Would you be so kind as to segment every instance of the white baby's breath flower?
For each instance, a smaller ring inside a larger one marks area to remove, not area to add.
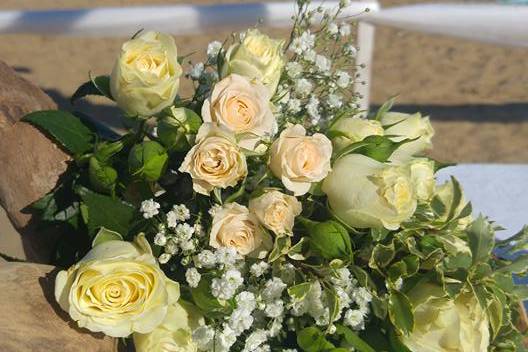
[[[293,79],[297,78],[302,73],[303,69],[302,65],[300,63],[293,61],[291,62],[290,62],[285,66],[288,76]]]
[[[294,113],[294,114],[299,112],[300,110],[301,112],[301,102],[299,99],[293,98],[294,99],[290,99],[287,105],[287,108],[289,112]]]
[[[212,61],[216,61],[216,58],[219,52],[222,47],[222,43],[218,41],[213,41],[208,44],[207,50],[207,54],[208,58]]]
[[[149,219],[153,217],[158,214],[159,214],[160,204],[156,202],[152,199],[149,199],[142,202],[140,208],[141,214],[142,212],[145,219]]]
[[[171,255],[167,253],[164,253],[159,256],[158,260],[160,264],[165,264],[171,259]]]
[[[329,24],[327,29],[328,31],[331,35],[335,35],[339,32],[339,28],[337,24],[333,22]]]
[[[317,124],[320,118],[319,107],[319,100],[314,96],[312,96],[306,106],[306,110],[308,114],[312,119],[313,124]]]
[[[167,242],[165,246],[165,253],[172,255],[176,254],[178,250],[178,244],[174,238],[170,238]]]
[[[262,298],[266,301],[270,302],[278,299],[281,297],[282,293],[286,287],[287,286],[281,279],[277,277],[273,277],[273,278],[267,281],[262,291]]]
[[[161,232],[160,232],[156,234],[154,238],[154,244],[155,244],[159,246],[164,246],[167,242],[167,238],[165,234]]]
[[[237,336],[235,333],[228,325],[224,324],[221,332],[215,335],[215,345],[213,350],[216,352],[225,352],[229,351],[232,345],[236,342]]]
[[[333,109],[338,108],[342,106],[342,97],[336,94],[329,94],[327,98],[327,104],[329,107]]]
[[[196,268],[190,268],[188,269],[187,270],[185,275],[186,279],[186,280],[190,287],[193,288],[197,287],[201,279],[201,275]]]
[[[193,79],[196,80],[200,79],[200,78],[204,72],[204,64],[200,62],[200,63],[195,64],[189,72],[189,76]]]
[[[355,58],[357,54],[357,50],[354,46],[350,44],[346,44],[344,48],[344,50],[345,54],[353,58]]]
[[[269,269],[269,265],[268,263],[264,261],[259,261],[261,262],[254,263],[250,268],[250,272],[253,276],[258,277],[259,277],[265,274]]]
[[[326,57],[322,55],[317,55],[315,59],[315,64],[320,72],[324,74],[328,74],[331,68],[331,61]]]
[[[256,299],[255,295],[251,292],[247,291],[242,291],[244,292],[240,292],[236,297],[235,300],[237,304],[237,309],[241,309],[246,311],[250,313],[256,308]]]
[[[170,211],[166,214],[167,220],[167,225],[168,227],[173,229],[177,226],[178,222],[178,219],[176,214],[174,211]]]
[[[253,317],[251,316],[251,312],[241,309],[235,309],[229,318],[228,323],[229,327],[234,331],[236,335],[241,335],[244,331],[249,329],[252,325],[254,321]]]
[[[261,329],[257,329],[248,336],[245,343],[244,352],[252,352],[256,350],[259,346],[266,342],[268,335],[266,331],[266,330]]]
[[[271,318],[277,318],[281,316],[282,316],[284,309],[284,302],[281,300],[276,300],[274,301],[266,304],[266,307],[264,311],[266,315],[267,316]]]
[[[295,38],[292,42],[291,48],[295,53],[300,55],[313,47],[315,43],[315,35],[312,34],[308,31],[304,31],[300,37]]]
[[[356,330],[360,330],[364,329],[364,318],[363,313],[359,310],[347,310],[345,313],[344,320],[345,324],[349,326],[353,329]]]
[[[343,89],[348,87],[350,83],[350,76],[347,72],[343,71],[339,71],[335,73],[337,77],[336,83],[338,87],[343,88]]]
[[[315,61],[317,54],[314,49],[309,49],[311,50],[307,50],[303,55],[303,59],[311,63],[315,62]]]
[[[176,226],[175,231],[176,236],[181,240],[187,240],[191,239],[194,232],[195,228],[187,223],[181,223]]]
[[[221,278],[213,278],[211,285],[211,292],[213,295],[215,297],[226,300],[232,298],[237,290],[243,283],[243,279],[241,274],[239,270],[234,269],[230,269],[223,274]]]
[[[194,261],[196,266],[200,268],[211,268],[215,266],[216,262],[216,257],[214,253],[212,251],[208,250],[203,250],[195,256]]]
[[[195,329],[192,334],[192,339],[199,349],[203,351],[208,351],[213,350],[214,346],[212,345],[215,333],[214,327],[203,325]]]
[[[296,82],[295,89],[296,93],[300,96],[306,96],[312,91],[313,87],[312,83],[307,79],[303,78],[301,78]]]
[[[339,31],[342,36],[349,36],[351,33],[351,26],[349,24],[345,23],[344,23],[340,25]]]
[[[190,219],[190,211],[184,204],[180,204],[178,205],[174,205],[172,210],[175,214],[178,221],[182,222],[187,220]]]
[[[229,267],[233,266],[238,259],[240,259],[240,256],[235,248],[229,247],[221,247],[216,250],[215,254],[216,260],[217,263],[224,266],[225,267]]]

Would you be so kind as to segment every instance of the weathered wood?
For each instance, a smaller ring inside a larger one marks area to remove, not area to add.
[[[65,153],[41,132],[29,124],[18,121],[26,114],[35,110],[56,109],[55,103],[39,88],[16,74],[10,67],[0,61],[0,204],[6,211],[15,228],[24,234],[23,242],[25,257],[32,261],[47,262],[54,240],[38,238],[42,236],[34,235],[30,225],[31,215],[27,209],[29,205],[53,189],[59,177],[66,169],[69,156]]]
[[[10,263],[0,262],[0,302],[3,302],[2,314],[0,314],[0,351],[7,352],[46,352],[53,351],[70,352],[86,351],[97,352],[116,352],[116,340],[100,334],[94,334],[85,329],[80,329],[56,303],[54,297],[54,282],[57,270],[52,266],[24,263]]]

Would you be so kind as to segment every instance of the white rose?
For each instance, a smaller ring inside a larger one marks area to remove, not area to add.
[[[363,119],[364,118],[351,117],[353,118],[342,118],[339,120],[330,128],[329,133],[336,135],[332,139],[333,145],[336,152],[351,144],[361,141],[367,137],[373,135],[384,135],[384,130],[379,121]]]
[[[176,97],[179,87],[179,79],[183,71],[178,61],[177,48],[172,37],[162,33],[149,31],[141,34],[135,38],[128,41],[122,45],[121,53],[114,66],[111,76],[110,83],[111,93],[118,106],[131,116],[148,117],[171,105]]]
[[[275,40],[261,33],[257,29],[247,30],[243,42],[232,45],[227,51],[224,64],[221,71],[223,77],[233,73],[241,75],[251,79],[257,79],[263,83],[267,88],[271,96],[275,93],[281,74],[284,64],[283,52],[284,40]]]
[[[236,203],[228,203],[216,211],[213,218],[209,243],[213,248],[228,247],[236,249],[239,254],[244,255],[249,254],[259,256],[261,252],[269,249],[270,245],[270,239],[260,227],[257,217],[249,212],[248,208]]]
[[[295,217],[301,214],[302,208],[301,203],[293,196],[287,195],[275,190],[271,190],[266,192],[262,195],[249,201],[249,211],[256,215],[259,220],[264,226],[278,235],[285,234],[291,234],[294,224]]]
[[[330,161],[332,153],[332,145],[329,139],[324,135],[317,133],[312,136],[306,136],[306,130],[302,126],[297,124],[286,128],[272,145],[269,166],[274,175],[279,178],[287,189],[293,192],[297,196],[307,193],[314,182],[318,182],[324,179],[328,174],[331,169]]]
[[[204,101],[202,108],[202,117],[204,121],[214,123],[224,127],[239,136],[239,145],[244,148],[253,150],[261,137],[275,135],[277,128],[277,124],[270,107],[270,98],[267,89],[261,84],[236,74],[231,74],[216,84],[214,87],[210,97]]]
[[[323,182],[322,190],[328,197],[329,205],[338,218],[350,226],[360,228],[379,228],[384,227],[390,230],[397,230],[401,223],[409,219],[416,209],[417,203],[408,167],[385,164],[359,154],[349,154],[337,160],[334,165],[332,171]]]
[[[454,351],[467,352],[479,352],[488,351],[490,340],[489,323],[487,315],[473,295],[468,293],[462,293],[454,300],[446,298],[430,298],[426,300],[410,298],[411,303],[415,306],[414,318],[415,322],[414,328],[411,334],[401,337],[402,342],[413,352],[450,352]]]
[[[153,332],[146,334],[135,333],[133,336],[134,346],[137,352],[167,352],[171,351],[184,352],[197,352],[197,346],[192,339],[192,331],[199,326],[203,322],[203,318],[196,308],[187,303],[181,301],[169,306],[167,315],[164,321]]]
[[[73,320],[77,321],[78,325],[94,332],[102,332],[111,337],[126,337],[135,332],[148,333],[155,329],[165,318],[168,307],[179,299],[179,285],[166,277],[158,265],[143,234],[137,236],[134,243],[116,240],[107,241],[97,245],[79,262],[66,271],[59,271],[55,284],[55,298],[63,310],[67,311]]]
[[[407,139],[419,138],[412,142],[406,143],[401,146],[391,155],[390,160],[393,161],[404,162],[409,161],[412,157],[420,154],[427,150],[432,148],[432,138],[434,135],[434,131],[428,117],[422,117],[419,113],[413,114],[409,114],[393,112],[387,112],[381,119],[382,125],[386,128],[385,135],[390,135],[397,136],[390,139],[397,142]]]
[[[228,131],[222,128],[209,123],[204,123],[200,128],[197,134],[196,139],[197,144],[188,152],[182,164],[179,169],[180,172],[186,172],[190,174],[193,180],[193,189],[198,193],[207,195],[216,187],[221,188],[225,188],[234,186],[247,175],[247,166],[245,156],[237,145],[234,135]]]
[[[430,200],[435,190],[436,182],[434,174],[434,168],[435,166],[434,161],[424,158],[418,158],[412,160],[409,164],[411,174],[411,178],[415,191],[416,196],[419,201],[424,202]]]

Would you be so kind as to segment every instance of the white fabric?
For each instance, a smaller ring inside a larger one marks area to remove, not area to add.
[[[450,175],[454,176],[461,184],[467,199],[472,202],[473,210],[475,215],[482,213],[506,229],[497,233],[498,238],[506,238],[518,232],[528,221],[528,165],[510,164],[461,164],[456,166],[443,169],[439,171],[439,182],[447,181]]]
[[[294,13],[295,8],[292,2],[280,3],[271,2],[267,3],[235,4],[201,5],[182,5],[123,7],[104,7],[88,9],[32,11],[0,11],[0,33],[25,33],[98,36],[105,37],[123,36],[127,37],[141,29],[156,30],[174,34],[192,34],[206,32],[210,33],[222,29],[236,30],[254,26],[261,20],[263,24],[273,27],[289,27],[292,23],[291,17]],[[366,8],[375,11],[379,7],[376,1],[355,1],[343,12],[343,17],[352,18],[364,12]],[[335,8],[339,1],[314,1],[310,6],[314,8],[320,6],[327,9]]]
[[[528,47],[528,6],[518,5],[478,4],[418,4],[388,8],[384,8],[380,11],[366,15],[363,20],[376,25],[386,25],[408,30],[453,36],[468,39],[502,45]]]

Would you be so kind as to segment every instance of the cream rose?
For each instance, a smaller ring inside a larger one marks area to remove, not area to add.
[[[418,158],[412,160],[409,164],[410,171],[411,175],[411,179],[415,190],[416,198],[421,202],[426,202],[430,200],[435,190],[436,182],[434,174],[434,168],[435,166],[434,161],[424,158]]]
[[[179,285],[166,277],[159,267],[144,236],[140,234],[136,238],[134,243],[116,240],[107,241],[97,245],[78,263],[66,271],[59,271],[55,284],[55,297],[60,306],[82,327],[94,332],[102,332],[111,337],[126,337],[135,332],[148,333],[154,330],[165,318],[169,305],[177,301],[179,297]]]
[[[186,302],[181,301],[169,306],[167,315],[163,323],[150,333],[146,334],[142,334],[136,333],[133,335],[134,345],[137,352],[195,352],[198,350],[196,345],[192,339],[192,331],[205,321],[197,309]]]
[[[454,300],[446,298],[438,298],[430,297],[426,300],[419,298],[410,297],[411,302],[415,308],[414,317],[415,321],[414,328],[411,334],[401,337],[402,342],[413,352],[480,352],[487,351],[490,341],[489,323],[487,315],[473,295],[469,293],[462,293]]]
[[[314,182],[318,182],[324,179],[328,174],[331,168],[330,161],[332,153],[332,145],[329,139],[324,135],[317,133],[312,136],[306,136],[306,130],[302,126],[297,124],[286,128],[272,145],[269,166],[274,175],[279,178],[287,189],[293,192],[297,196],[307,193]]]
[[[179,79],[183,71],[178,61],[177,48],[172,37],[162,33],[149,31],[141,34],[135,38],[124,43],[121,49],[121,53],[115,64],[111,75],[110,86],[112,95],[119,107],[129,115],[147,118],[172,104],[177,94],[179,87]]]
[[[234,135],[228,131],[222,128],[209,123],[204,123],[198,131],[196,138],[197,144],[191,148],[179,169],[180,172],[185,172],[190,174],[193,180],[193,188],[197,193],[208,195],[215,187],[222,188],[234,186],[247,175],[247,166],[245,156],[237,145]]]
[[[239,145],[245,149],[253,150],[260,139],[265,136],[271,136],[275,134],[277,129],[277,124],[270,106],[270,97],[266,88],[258,82],[252,81],[242,76],[235,74],[231,74],[216,84],[214,87],[210,97],[205,101],[202,107],[202,117],[204,121],[214,123],[224,127],[239,136]]]
[[[329,133],[336,136],[331,139],[334,147],[334,151],[338,152],[348,145],[361,141],[367,137],[373,135],[384,135],[384,130],[380,122],[375,120],[370,120],[354,117],[349,118],[343,118],[339,120],[330,128]]]
[[[405,166],[397,166],[381,163],[368,157],[358,154],[349,154],[337,160],[333,166],[333,170],[323,182],[322,190],[327,196],[330,207],[340,220],[353,227],[362,228],[379,228],[383,227],[390,230],[397,230],[401,223],[409,219],[413,214],[417,206],[417,202],[410,174],[409,168]]]
[[[382,116],[381,121],[382,125],[386,128],[385,135],[389,135],[396,136],[391,138],[393,141],[398,142],[407,139],[413,139],[418,138],[417,140],[402,145],[391,155],[390,160],[400,162],[408,162],[412,157],[420,154],[427,150],[432,148],[432,138],[434,135],[434,131],[428,117],[422,117],[419,113],[413,114],[409,114],[393,112],[388,112]]]
[[[228,203],[216,211],[213,218],[209,243],[213,248],[228,247],[236,249],[239,254],[244,255],[260,256],[261,252],[268,250],[270,247],[270,239],[260,227],[257,217],[249,212],[248,208],[236,203]]]
[[[282,193],[276,190],[271,190],[266,192],[262,195],[249,201],[249,208],[250,212],[256,215],[261,224],[278,235],[287,234],[292,234],[295,217],[301,214],[302,210],[302,205],[295,197]]]
[[[233,73],[241,75],[251,79],[258,79],[265,85],[272,96],[275,92],[284,66],[283,48],[284,44],[284,40],[274,40],[267,36],[261,33],[256,29],[252,29],[247,31],[245,36],[241,43],[234,44],[228,50],[225,57],[225,61],[221,71],[223,77]]]

